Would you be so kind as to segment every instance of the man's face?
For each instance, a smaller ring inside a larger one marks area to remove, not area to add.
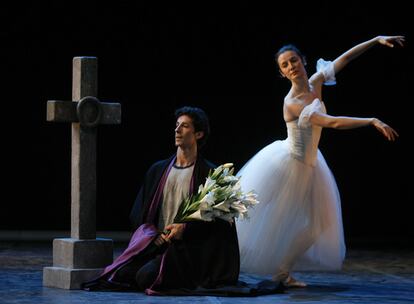
[[[185,148],[189,148],[197,144],[197,139],[202,137],[202,132],[195,132],[194,126],[192,120],[189,116],[185,115],[182,115],[177,119],[175,131],[175,145],[178,147]]]

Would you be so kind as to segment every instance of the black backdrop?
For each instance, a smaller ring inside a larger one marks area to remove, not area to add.
[[[326,0],[306,5],[293,1],[269,4],[241,1],[231,4],[204,1],[189,5],[176,1],[167,4],[155,1],[117,1],[108,5],[102,2],[44,1],[26,3],[2,4],[0,37],[3,139],[3,188],[0,229],[70,229],[70,125],[46,123],[46,100],[67,100],[71,98],[72,58],[76,56],[97,56],[99,64],[99,98],[103,101],[116,101],[122,104],[122,124],[117,126],[101,126],[98,132],[98,230],[129,230],[127,217],[145,172],[152,163],[173,153],[174,109],[185,104],[203,107],[210,116],[212,133],[204,155],[215,163],[234,162],[238,169],[263,146],[287,135],[282,116],[282,100],[289,87],[287,82],[279,77],[272,54],[285,43],[295,43],[307,56],[309,73],[313,72],[317,58],[333,59],[351,46],[380,34],[404,34],[407,39],[406,47],[393,49],[377,46],[356,60],[337,76],[338,86],[325,88],[324,98],[329,112],[334,115],[377,116],[396,128],[402,136],[396,143],[388,143],[372,128],[341,131],[324,129],[320,147],[337,180],[341,195],[346,238],[413,238],[414,233],[409,192],[412,182],[411,150],[408,146],[412,135],[410,111],[413,67],[411,23],[407,3],[397,0],[386,5],[347,3],[345,7]]]

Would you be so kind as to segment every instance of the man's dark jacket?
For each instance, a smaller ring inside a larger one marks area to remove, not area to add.
[[[277,283],[265,281],[255,284],[248,284],[238,281],[240,265],[239,249],[235,224],[219,219],[210,222],[198,221],[186,222],[182,240],[173,240],[162,254],[161,263],[157,277],[150,287],[145,292],[149,295],[206,295],[229,296],[252,296],[282,292],[281,285]],[[117,282],[117,272],[131,261],[145,255],[149,248],[154,247],[153,240],[160,234],[157,226],[162,200],[162,192],[170,168],[175,161],[175,155],[168,159],[155,163],[148,171],[132,209],[130,216],[131,223],[136,230],[127,248],[112,264],[107,267],[98,279],[84,284],[83,288],[87,290],[123,290],[132,287],[122,282]],[[195,193],[201,184],[205,182],[210,170],[215,166],[200,156],[196,160],[189,192]]]
[[[217,219],[211,222],[204,222],[196,221],[186,223],[183,239],[178,241],[174,241],[165,252],[161,267],[163,276],[161,281],[150,289],[154,290],[160,290],[182,288],[188,289],[203,288],[213,288],[224,285],[233,285],[237,283],[239,274],[239,249],[235,225],[222,220]],[[176,156],[174,155],[169,159],[155,163],[148,171],[131,212],[130,219],[134,228],[150,223],[156,226],[158,221],[160,208],[162,204],[162,195],[159,202],[155,214],[151,219],[150,210],[162,176]],[[214,165],[203,158],[198,156],[194,169],[191,190],[196,193],[201,184],[205,182],[210,170],[214,170]]]

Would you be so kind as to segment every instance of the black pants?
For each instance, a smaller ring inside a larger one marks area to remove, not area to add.
[[[142,252],[133,258],[127,263],[117,270],[113,280],[126,284],[130,285],[131,289],[136,289],[142,291],[150,287],[157,277],[159,273],[162,258],[162,254],[165,250],[164,246],[159,247],[152,243]]]

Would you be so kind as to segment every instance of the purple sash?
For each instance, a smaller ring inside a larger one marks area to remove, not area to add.
[[[139,226],[132,236],[127,248],[112,264],[106,267],[100,277],[107,275],[110,275],[107,281],[117,283],[112,280],[114,277],[117,269],[126,264],[130,259],[144,250],[157,236],[159,232],[154,224],[158,208],[166,182],[169,173],[177,157],[174,157],[163,174],[157,188],[150,205],[148,214],[146,219],[146,223]],[[161,283],[164,266],[164,261],[165,255],[168,251],[168,248],[163,255],[159,274],[150,289],[147,289],[146,294],[155,294],[156,292],[152,290],[154,286]],[[190,193],[192,193],[194,186],[194,174],[193,172],[190,185]]]

